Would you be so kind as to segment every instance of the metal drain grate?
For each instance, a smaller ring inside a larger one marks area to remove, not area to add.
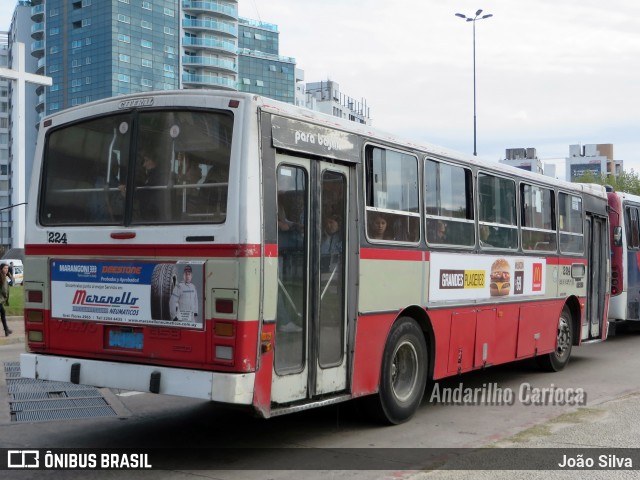
[[[46,381],[21,378],[19,362],[6,362],[4,366],[10,406],[11,420],[17,422],[25,422],[117,416],[118,415],[97,388],[65,382]]]

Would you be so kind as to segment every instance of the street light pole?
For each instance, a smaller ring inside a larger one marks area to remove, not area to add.
[[[472,22],[473,26],[473,133],[474,141],[473,139],[474,146],[472,155],[477,156],[476,139],[477,141],[477,125],[476,102],[476,53],[475,30],[475,21],[489,18],[493,16],[492,14],[487,14],[480,16],[484,10],[480,9],[476,11],[476,12],[474,17],[468,17],[460,13],[456,13],[455,16],[459,17],[468,22]]]

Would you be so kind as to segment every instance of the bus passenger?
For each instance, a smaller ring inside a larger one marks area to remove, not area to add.
[[[321,271],[331,271],[335,266],[339,265],[342,253],[342,236],[340,226],[340,219],[338,215],[331,215],[325,218],[320,248],[321,260]]]
[[[370,238],[378,240],[382,240],[387,238],[386,232],[387,228],[387,220],[383,216],[379,214],[380,215],[376,215],[370,225]]]
[[[138,201],[141,219],[154,221],[162,219],[162,215],[165,197],[165,189],[159,187],[166,187],[166,181],[162,178],[162,174],[157,162],[153,156],[147,152],[143,152],[142,157],[143,177],[136,192]]]
[[[447,243],[447,234],[446,229],[447,225],[441,220],[437,220],[436,230],[436,234],[435,243],[439,243],[442,244]]]
[[[500,240],[497,235],[497,231],[495,227],[491,227],[487,225],[480,225],[479,229],[481,245],[484,246],[499,247]]]

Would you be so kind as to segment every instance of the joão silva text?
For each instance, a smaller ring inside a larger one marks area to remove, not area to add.
[[[597,466],[600,468],[614,469],[619,468],[633,468],[633,463],[631,458],[627,457],[619,457],[614,454],[598,455],[598,462]],[[585,457],[581,454],[579,454],[574,457],[563,455],[562,461],[557,465],[562,468],[591,468],[595,466],[595,459],[590,457]]]

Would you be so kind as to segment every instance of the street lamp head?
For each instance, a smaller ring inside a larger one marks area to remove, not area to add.
[[[494,16],[491,14],[487,14],[483,16],[482,15],[481,19],[485,19]]]
[[[466,19],[466,16],[465,15],[460,13],[456,13],[455,16],[465,19]]]
[[[475,15],[478,16],[482,13],[482,11],[484,10],[480,9],[478,10],[477,10]]]

